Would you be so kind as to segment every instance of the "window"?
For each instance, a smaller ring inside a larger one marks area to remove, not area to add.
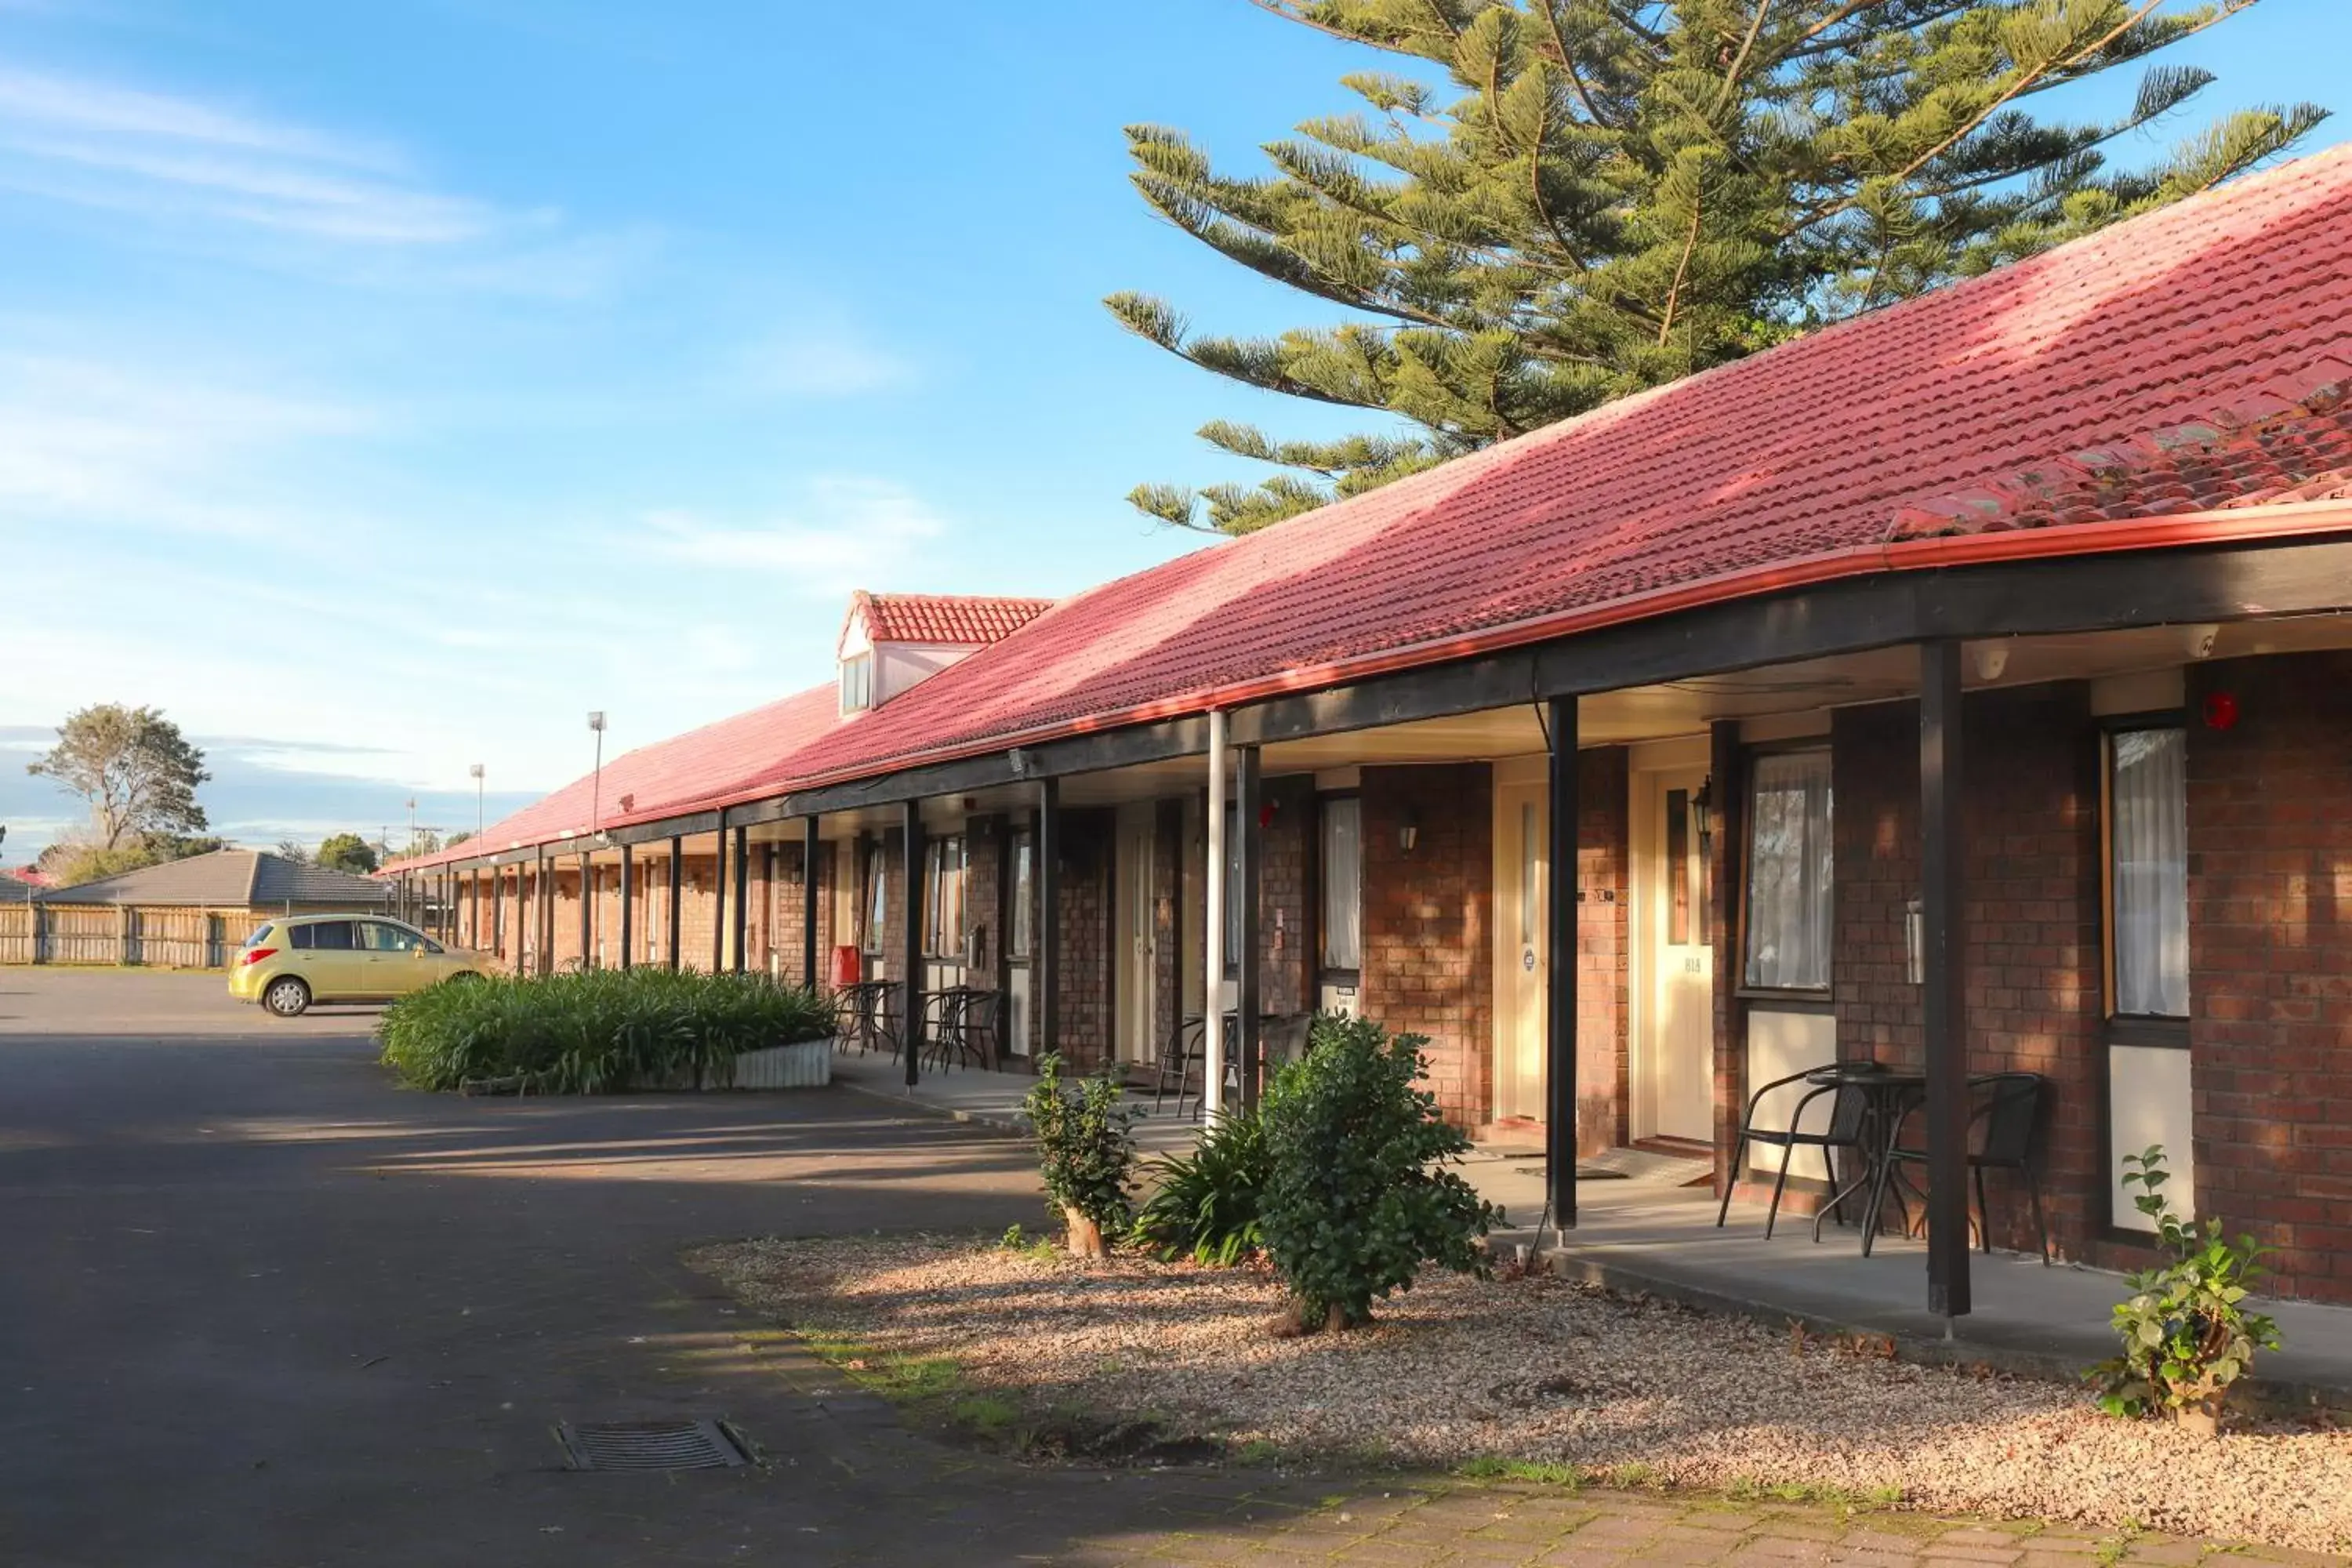
[[[883,953],[887,905],[887,862],[881,846],[874,845],[866,851],[866,908],[863,936],[865,952],[870,954]]]
[[[389,952],[407,952],[425,945],[423,938],[417,933],[405,928],[380,921],[364,921],[360,926],[361,946],[369,951]]]
[[[840,665],[840,710],[845,714],[864,710],[873,706],[873,656],[868,652],[842,658]]]
[[[1034,846],[1033,834],[1024,831],[1014,834],[1012,842],[1012,895],[1010,957],[1020,959],[1029,958],[1034,951],[1036,914],[1034,907]]]
[[[249,949],[262,945],[269,940],[274,933],[275,926],[266,922],[251,933],[245,942],[245,948]]]
[[[1745,984],[1757,988],[1824,990],[1829,986],[1832,914],[1832,810],[1830,753],[1819,750],[1758,756],[1751,770],[1748,931]]]
[[[2185,731],[2178,726],[2122,730],[2111,737],[2108,830],[2111,952],[2114,1012],[2121,1016],[2186,1017],[2188,1011],[2188,904],[2187,900]]]
[[[935,957],[959,958],[964,953],[966,932],[965,889],[967,863],[965,840],[959,835],[932,839],[926,847],[926,952]]]
[[[351,951],[355,947],[353,922],[349,921],[329,921],[291,927],[291,946],[297,950]]]
[[[1320,916],[1321,966],[1326,971],[1355,972],[1360,968],[1361,884],[1360,799],[1351,796],[1334,796],[1322,802],[1320,859],[1322,895]]]

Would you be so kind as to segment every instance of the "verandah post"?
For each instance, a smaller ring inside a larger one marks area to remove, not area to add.
[[[1255,1111],[1259,1101],[1261,956],[1260,920],[1264,857],[1262,755],[1258,745],[1240,746],[1237,754],[1237,806],[1241,837],[1240,929],[1236,995],[1237,1072],[1241,1107],[1245,1113]],[[1213,1020],[1204,1043],[1205,1073],[1222,1074],[1223,1063],[1221,1020]]]
[[[683,841],[681,836],[672,835],[669,840],[666,947],[665,954],[667,966],[674,973],[681,968],[683,868]]]
[[[578,865],[580,896],[579,928],[581,965],[584,969],[591,964],[593,933],[592,891],[593,876],[590,852],[584,849],[580,854]]]
[[[803,984],[813,989],[818,983],[818,919],[819,913],[818,868],[821,851],[820,816],[813,815],[803,819],[803,921],[802,965]]]
[[[728,898],[728,841],[726,807],[719,810],[714,839],[713,925],[711,957],[711,973],[720,973],[726,966],[726,937]]]
[[[922,942],[924,828],[919,800],[908,800],[903,807],[902,861],[904,924],[902,944],[906,973],[903,984],[905,1001],[902,1027],[905,1060],[904,1082],[910,1089],[918,1084],[924,1005],[924,983]]]
[[[1226,831],[1225,784],[1228,765],[1226,716],[1221,710],[1209,713],[1208,788],[1206,809],[1205,927],[1203,951],[1204,997],[1202,1004],[1203,1076],[1201,1101],[1204,1121],[1213,1121],[1223,1114],[1222,1026],[1224,963]]]
[[[1962,716],[1961,646],[1956,639],[1941,638],[1921,644],[1920,759],[1922,880],[1922,1003],[1925,1046],[1928,1310],[1948,1321],[1971,1311],[1968,1220],[1966,1148],[1969,1120],[1965,993],[1964,868],[1960,818],[1965,752]]]
[[[732,934],[730,945],[731,969],[738,973],[744,973],[747,964],[748,939],[749,826],[744,825],[734,829],[732,843]]]
[[[1548,830],[1545,910],[1546,994],[1546,1192],[1555,1226],[1564,1231],[1577,1223],[1576,1166],[1578,1089],[1576,931],[1577,927],[1579,781],[1579,700],[1572,696],[1549,700]]]
[[[632,946],[635,929],[634,910],[633,907],[635,890],[632,844],[624,842],[619,850],[618,893],[619,909],[618,923],[619,967],[625,972],[633,966]]]
[[[1038,987],[1039,1056],[1053,1054],[1059,1049],[1059,980],[1061,966],[1059,876],[1061,826],[1057,779],[1049,777],[1041,781],[1036,842],[1038,859],[1038,964],[1035,981]]]

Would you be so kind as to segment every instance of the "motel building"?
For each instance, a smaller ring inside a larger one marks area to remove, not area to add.
[[[1343,1008],[1429,1037],[1430,1082],[1445,1113],[1483,1139],[1545,1146],[1558,1218],[1574,1217],[1573,1162],[1627,1146],[1688,1159],[1693,1176],[1768,1195],[1780,1151],[1734,1151],[1753,1089],[1807,1068],[1864,1058],[1923,1077],[1930,1310],[1968,1311],[1970,1081],[1998,1071],[2041,1075],[2033,1158],[2053,1257],[2127,1268],[2152,1258],[2116,1158],[2162,1142],[2177,1197],[2270,1242],[2281,1294],[2352,1302],[2352,154],[2309,157],[2023,262],[1060,601],[858,593],[825,685],[625,755],[453,849],[391,867],[415,902],[522,973],[583,963],[754,969],[800,982],[891,981],[890,1010],[959,984],[1003,994],[995,1067],[1023,1073],[1044,1051],[1150,1072],[1213,995],[1253,1066],[1286,1018]],[[1990,1172],[1991,1244],[2032,1252],[2040,1243],[2021,1175]],[[1783,1216],[1826,1191],[1811,1149],[1797,1152]]]

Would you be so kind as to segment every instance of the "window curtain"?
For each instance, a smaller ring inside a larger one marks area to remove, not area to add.
[[[1354,798],[1335,798],[1324,802],[1321,875],[1323,885],[1321,944],[1323,967],[1331,970],[1356,970],[1360,967],[1361,892],[1360,800]]]
[[[2120,1016],[2185,1016],[2188,1011],[2188,903],[2187,899],[2185,731],[2172,728],[2118,732],[2113,740],[2112,836],[2116,1009]]]
[[[1826,989],[1830,984],[1832,924],[1832,812],[1830,755],[1825,750],[1758,756],[1751,767],[1748,946],[1744,976],[1748,986],[1779,989]]]

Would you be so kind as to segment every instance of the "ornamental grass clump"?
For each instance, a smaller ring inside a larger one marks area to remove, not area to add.
[[[1049,1053],[1038,1063],[1038,1078],[1024,1100],[1047,1193],[1065,1218],[1068,1250],[1078,1258],[1099,1258],[1107,1255],[1106,1235],[1118,1236],[1128,1229],[1136,1152],[1131,1125],[1139,1111],[1122,1104],[1123,1087],[1111,1062],[1071,1089],[1063,1083],[1061,1057]]]
[[[2152,1145],[2141,1154],[2124,1156],[2123,1185],[2141,1188],[2134,1205],[2155,1221],[2168,1262],[2127,1277],[2131,1295],[2113,1310],[2113,1321],[2123,1352],[2086,1374],[2098,1389],[2101,1407],[2115,1415],[2163,1418],[2209,1434],[2216,1430],[2228,1388],[2249,1371],[2257,1349],[2277,1349],[2282,1342],[2273,1319],[2244,1309],[2252,1281],[2263,1274],[2262,1249],[2249,1235],[2229,1241],[2218,1218],[2200,1226],[2175,1215],[2161,1190],[2169,1178],[2161,1145]]]
[[[645,1088],[731,1083],[735,1058],[747,1050],[828,1037],[835,1027],[832,1005],[814,990],[783,984],[760,975],[635,969],[446,982],[397,1001],[386,1010],[377,1028],[383,1061],[414,1087],[442,1091],[491,1080],[541,1093],[604,1093]]]
[[[1139,1212],[1132,1231],[1138,1241],[1167,1262],[1184,1258],[1228,1268],[1255,1257],[1264,1247],[1262,1211],[1265,1189],[1271,1173],[1272,1157],[1263,1118],[1254,1111],[1234,1110],[1222,1115],[1206,1129],[1191,1155],[1167,1155],[1153,1163],[1156,1188]]]
[[[1503,1216],[1456,1173],[1444,1167],[1470,1151],[1466,1134],[1441,1120],[1433,1096],[1417,1086],[1426,1069],[1421,1035],[1389,1037],[1380,1024],[1328,1014],[1315,1020],[1306,1057],[1285,1067],[1261,1109],[1271,1158],[1261,1205],[1264,1244],[1274,1266],[1291,1290],[1299,1331],[1354,1327],[1370,1321],[1374,1300],[1410,1287],[1424,1262],[1465,1274],[1485,1272],[1484,1252],[1476,1244]]]

